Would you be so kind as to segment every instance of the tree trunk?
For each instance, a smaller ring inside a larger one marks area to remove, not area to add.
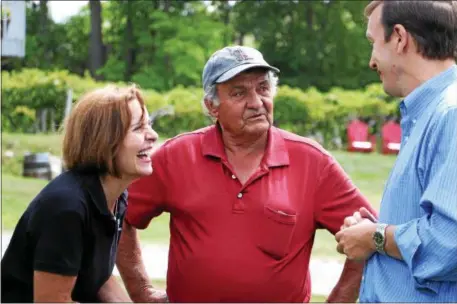
[[[17,129],[17,125],[16,124],[11,116],[12,115],[9,115],[5,114],[11,124],[13,130]]]
[[[124,5],[126,6],[127,15],[127,19],[125,31],[124,42],[124,60],[126,64],[126,67],[124,75],[124,81],[127,82],[129,81],[133,72],[133,53],[134,45],[133,35],[132,12],[132,5],[131,1],[126,0]]]
[[[89,1],[91,16],[91,30],[90,35],[89,58],[89,67],[91,75],[94,79],[98,80],[102,80],[104,78],[100,75],[96,74],[97,70],[101,68],[104,64],[103,59],[103,52],[102,29],[101,6],[100,0],[92,0]]]
[[[164,0],[164,12],[168,13],[170,9],[171,4],[170,1],[171,0]]]
[[[174,85],[174,80],[172,75],[171,60],[169,55],[165,53],[164,58],[164,64],[166,73],[165,77],[167,77],[168,81],[168,87],[165,89],[167,90],[171,89]],[[165,13],[169,13],[170,7],[170,0],[164,0],[164,11]]]
[[[39,4],[40,18],[41,30],[45,30],[47,29],[48,17],[48,9],[47,4],[48,0],[40,0]]]
[[[240,32],[237,39],[237,44],[240,45],[244,45],[244,41],[245,33]]]
[[[310,31],[310,32],[312,31],[313,21],[314,12],[313,11],[313,4],[315,4],[311,1],[309,1],[308,3],[307,1],[306,19],[308,28]]]
[[[229,31],[230,17],[230,13],[231,7],[228,1],[227,0],[224,4],[223,2],[223,22],[225,26],[224,41],[224,45],[228,45],[230,44],[232,39],[231,39]]]
[[[39,47],[43,49],[44,51],[44,58],[40,58],[43,59],[49,65],[52,61],[52,54],[53,50],[48,49],[49,34],[48,31],[49,30],[48,25],[49,22],[48,17],[48,5],[47,7],[48,0],[40,0],[39,3],[39,8],[40,16],[39,14],[40,24],[39,37],[38,41],[39,43]]]

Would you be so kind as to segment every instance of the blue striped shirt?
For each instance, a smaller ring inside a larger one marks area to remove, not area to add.
[[[387,182],[381,203],[379,222],[396,225],[395,240],[404,261],[376,253],[366,263],[360,294],[360,302],[457,302],[457,65],[450,68],[419,86],[400,103],[402,136],[400,152]]]

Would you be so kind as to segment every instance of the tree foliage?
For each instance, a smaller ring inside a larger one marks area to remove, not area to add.
[[[334,87],[355,89],[377,81],[377,75],[368,69],[370,47],[365,38],[365,23],[362,10],[368,1],[347,1],[327,0],[305,1],[214,1],[143,0],[133,1],[95,1],[90,9],[89,4],[63,24],[57,24],[50,19],[45,0],[38,3],[29,1],[27,7],[27,26],[26,55],[24,59],[7,60],[4,69],[37,68],[46,70],[65,69],[82,76],[88,70],[93,77],[110,81],[136,82],[142,87],[166,92],[179,85],[186,86],[201,86],[201,75],[204,64],[212,53],[225,45],[240,44],[255,46],[263,53],[268,62],[281,69],[281,84],[304,89],[311,87],[326,91]],[[96,15],[98,3],[101,9],[100,16]],[[101,28],[101,38],[96,34]]]

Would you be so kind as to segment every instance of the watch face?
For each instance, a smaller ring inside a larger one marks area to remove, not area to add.
[[[377,232],[375,232],[373,236],[374,242],[377,244],[382,244],[383,242],[383,237],[381,233]]]

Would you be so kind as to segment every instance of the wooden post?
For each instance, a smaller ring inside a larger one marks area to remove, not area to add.
[[[73,96],[72,98],[73,92],[73,91],[70,87],[67,91],[67,95],[65,107],[64,112],[64,119],[63,123],[64,123],[66,119],[69,115],[71,111],[72,105]]]

